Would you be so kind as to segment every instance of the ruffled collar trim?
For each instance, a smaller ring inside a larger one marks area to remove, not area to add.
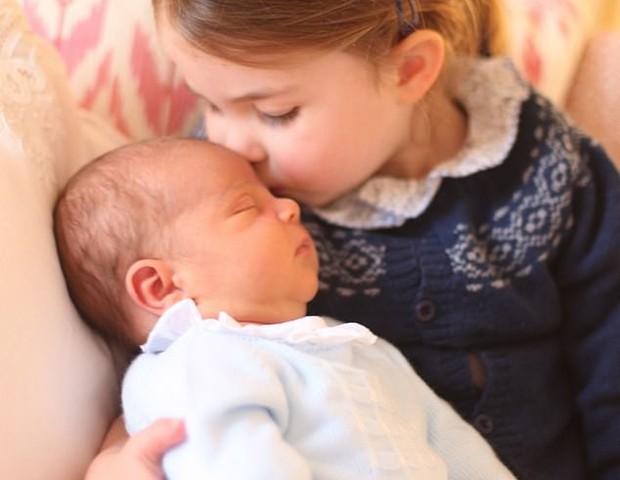
[[[159,319],[150,333],[145,344],[141,346],[142,352],[155,354],[163,352],[188,331],[195,328],[204,329],[215,332],[226,332],[242,334],[294,344],[308,343],[312,344],[331,345],[356,342],[368,345],[372,344],[376,341],[377,337],[365,327],[356,323],[347,323],[329,324],[323,317],[313,316],[308,316],[278,324],[241,324],[225,312],[220,312],[217,319],[203,319],[196,305],[192,300],[187,299],[179,302],[168,309]]]
[[[439,189],[443,178],[450,177],[463,177],[501,165],[516,141],[520,113],[522,104],[531,91],[509,58],[493,58],[489,59],[458,59],[451,69],[451,90],[455,100],[461,104],[468,114],[468,133],[463,147],[454,158],[437,166],[423,179],[405,179],[381,176],[371,178],[364,184],[326,207],[312,209],[318,216],[331,223],[350,228],[383,228],[400,226],[409,219],[417,217],[425,211]]]

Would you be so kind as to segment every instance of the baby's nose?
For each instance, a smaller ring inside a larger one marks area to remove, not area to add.
[[[300,208],[297,202],[291,199],[287,198],[277,198],[278,206],[278,215],[281,220],[285,222],[300,222]]]

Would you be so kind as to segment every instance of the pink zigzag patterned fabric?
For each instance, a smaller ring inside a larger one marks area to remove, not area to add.
[[[134,140],[158,135],[188,133],[198,121],[199,102],[184,85],[172,66],[159,49],[149,0],[19,0],[35,31],[53,43],[65,59],[75,97],[81,107],[95,111],[122,132]],[[510,53],[531,83],[557,103],[563,103],[581,53],[582,41],[592,23],[587,14],[592,0],[503,0],[508,18]]]
[[[131,139],[140,139],[160,135],[188,133],[194,125],[197,117],[198,102],[194,95],[185,87],[181,79],[159,49],[149,0],[21,0],[22,6],[36,32],[49,40],[59,51],[64,58],[71,81],[71,87],[77,101],[81,107],[98,113]]]
[[[557,103],[562,104],[565,99],[574,71],[581,57],[583,41],[592,25],[593,19],[589,10],[597,3],[590,0],[504,0],[508,23],[508,31],[512,34],[510,39],[511,53],[517,64],[531,83]]]

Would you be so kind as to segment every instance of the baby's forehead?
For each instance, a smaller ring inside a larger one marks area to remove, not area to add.
[[[180,141],[162,155],[168,159],[177,166],[181,163],[187,163],[223,174],[232,170],[251,170],[250,162],[234,152],[223,147],[206,141],[191,139],[186,139]]]
[[[161,184],[161,188],[167,189],[182,197],[190,199],[199,194],[209,194],[218,195],[234,188],[240,184],[260,183],[248,161],[231,152],[208,145],[178,149],[166,158],[162,158],[160,162],[159,174],[156,181]]]

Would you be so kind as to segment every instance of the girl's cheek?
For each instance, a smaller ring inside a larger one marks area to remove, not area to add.
[[[208,140],[214,143],[221,145],[224,140],[225,140],[223,128],[219,124],[219,122],[210,115],[209,116],[205,115],[203,122],[203,126],[205,135]]]

